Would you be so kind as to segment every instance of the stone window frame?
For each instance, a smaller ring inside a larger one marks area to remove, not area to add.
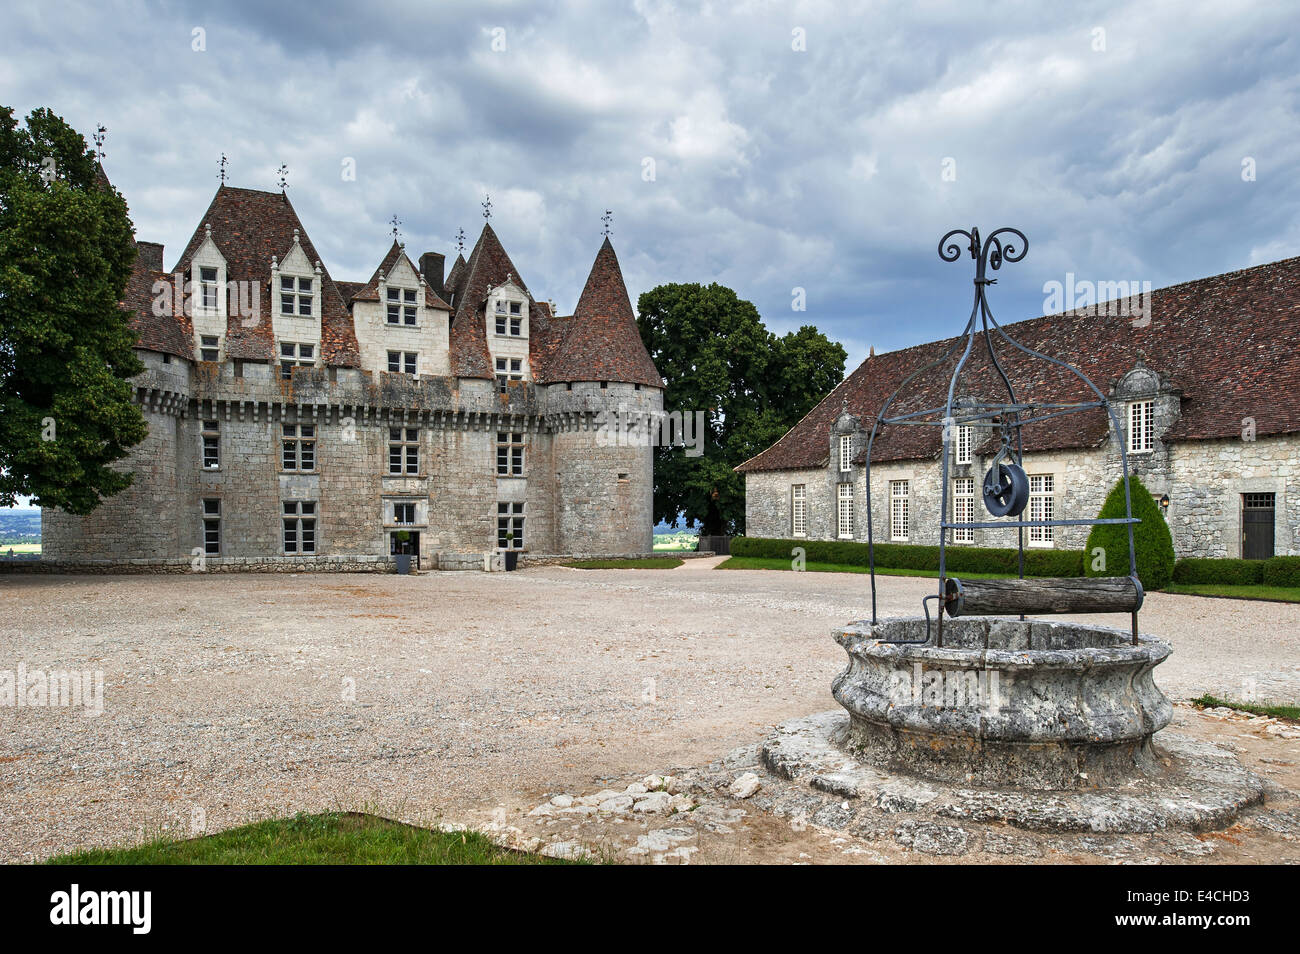
[[[219,266],[213,265],[197,265],[198,275],[199,306],[206,314],[219,314],[220,310],[219,296],[221,287]]]
[[[404,286],[390,284],[385,286],[385,318],[387,326],[419,328],[419,316],[418,289]]]
[[[526,314],[522,300],[505,297],[498,297],[494,299],[493,316],[493,331],[496,336],[512,338],[527,338],[524,329],[524,318]]]
[[[972,463],[973,457],[973,428],[970,424],[957,425],[954,460],[957,465],[967,465]]]
[[[406,425],[390,425],[388,439],[388,476],[420,476],[420,428]],[[394,437],[395,432],[400,436]]]
[[[318,290],[318,279],[316,275],[284,274],[282,270],[278,277],[278,286],[276,290],[280,304],[277,314],[282,317],[310,318],[314,316],[314,304]],[[307,308],[303,312],[304,302]]]
[[[497,449],[496,472],[497,477],[526,477],[526,434],[521,431],[498,431],[496,445]]]
[[[895,542],[910,542],[910,479],[900,479],[889,481],[889,498],[890,504],[889,521],[890,541]]]
[[[200,334],[199,339],[200,348],[199,353],[200,360],[214,362],[219,361],[220,355],[220,335],[215,335]]]
[[[1128,402],[1126,418],[1127,422],[1127,450],[1129,454],[1143,454],[1153,452],[1155,443],[1155,423],[1154,419],[1155,399],[1147,398]]]
[[[522,358],[503,356],[495,357],[495,366],[496,378],[499,392],[505,393],[508,388],[510,382],[523,380]]]
[[[208,472],[220,471],[221,450],[220,445],[220,421],[216,419],[206,419],[201,421],[200,441],[201,457],[201,470]]]
[[[836,527],[838,539],[853,539],[855,518],[853,484],[849,482],[842,482],[837,485],[837,498],[836,509],[837,523]]]
[[[851,434],[839,435],[839,456],[840,464],[839,469],[841,473],[847,472],[852,469],[853,447],[853,438]]]
[[[1054,519],[1056,508],[1056,482],[1054,473],[1028,475],[1030,486],[1030,493],[1026,519],[1030,521]],[[1055,546],[1055,527],[1029,527],[1026,542],[1028,546],[1050,548]]]
[[[287,473],[315,473],[317,468],[317,447],[318,437],[315,424],[302,422],[294,423],[281,422],[281,471]]]
[[[499,549],[524,549],[524,532],[526,517],[526,503],[522,501],[498,501],[496,514],[497,524],[497,545]],[[504,534],[509,531],[514,533],[513,539],[507,541]]]
[[[791,508],[791,537],[807,537],[807,484],[793,484],[791,488],[790,504]]]
[[[282,504],[281,514],[282,528],[281,540],[283,554],[291,556],[317,555],[318,551],[320,523],[319,507],[316,500],[284,500]],[[290,537],[292,533],[293,547],[290,546]]]
[[[974,522],[975,506],[975,494],[974,477],[954,477],[952,499],[953,507],[952,522]],[[954,527],[952,531],[951,542],[955,544],[975,544],[974,528],[969,527],[960,528]]]
[[[204,556],[220,556],[222,552],[222,535],[221,531],[222,517],[222,502],[220,497],[205,497],[200,500],[200,532]]]
[[[387,350],[387,368],[390,373],[404,373],[413,377],[418,375],[418,351]]]
[[[293,367],[316,367],[316,344],[312,342],[280,341],[278,362],[280,366],[280,374],[282,379],[288,380],[292,378]]]

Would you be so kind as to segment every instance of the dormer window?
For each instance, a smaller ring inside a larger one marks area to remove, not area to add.
[[[200,335],[200,359],[203,361],[214,362],[219,360],[219,336],[215,335]]]
[[[202,309],[216,311],[218,307],[218,271],[216,267],[200,266],[200,288]]]
[[[281,314],[287,316],[297,315],[304,317],[311,317],[313,313],[314,283],[314,278],[286,276],[280,276]]]
[[[417,290],[388,287],[386,291],[387,299],[387,324],[392,325],[416,326],[417,321]]]
[[[309,343],[301,343],[281,342],[280,349],[281,378],[291,379],[293,368],[297,366],[315,366],[314,345]]]
[[[508,382],[523,380],[521,359],[498,357],[495,362],[497,379],[499,391],[503,393],[507,390]]]

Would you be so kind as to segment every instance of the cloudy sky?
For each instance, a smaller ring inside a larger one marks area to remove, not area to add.
[[[1300,254],[1300,7],[1290,3],[1179,2],[823,3],[524,2],[424,3],[6,3],[0,15],[0,102],[24,113],[45,104],[85,132],[107,125],[106,169],[130,204],[139,238],[165,242],[169,267],[210,201],[223,151],[235,185],[274,190],[278,165],[288,164],[290,196],[336,279],[367,279],[388,245],[390,216],[398,215],[409,252],[454,251],[457,227],[476,237],[484,194],[491,194],[494,225],[534,294],[571,311],[601,239],[601,213],[614,209],[614,238],[632,296],[664,282],[722,282],[753,302],[778,333],[810,322],[847,346],[852,367],[871,347],[888,350],[956,331],[969,308],[970,262],[945,266],[935,255],[937,240],[951,227],[1018,225],[1032,241],[1028,259],[1002,271],[992,303],[1006,322],[1043,313],[1044,283],[1066,279],[1151,281],[1154,287]],[[794,311],[795,288],[805,289],[806,311]]]

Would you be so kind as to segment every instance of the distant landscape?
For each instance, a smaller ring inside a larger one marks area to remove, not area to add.
[[[0,556],[5,555],[10,548],[17,554],[39,553],[41,549],[41,513],[39,509],[0,509]]]
[[[697,548],[699,528],[689,529],[682,525],[673,526],[662,522],[654,526],[653,547],[655,551],[693,551]]]

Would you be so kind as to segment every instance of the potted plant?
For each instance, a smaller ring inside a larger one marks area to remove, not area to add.
[[[404,529],[398,531],[396,535],[396,539],[398,543],[397,551],[394,556],[395,557],[396,569],[398,574],[409,574],[410,568],[410,553],[405,551],[410,539],[410,532]]]
[[[514,571],[517,567],[518,555],[518,551],[513,548],[513,544],[514,534],[509,531],[505,534],[506,548],[504,553],[505,571]]]

